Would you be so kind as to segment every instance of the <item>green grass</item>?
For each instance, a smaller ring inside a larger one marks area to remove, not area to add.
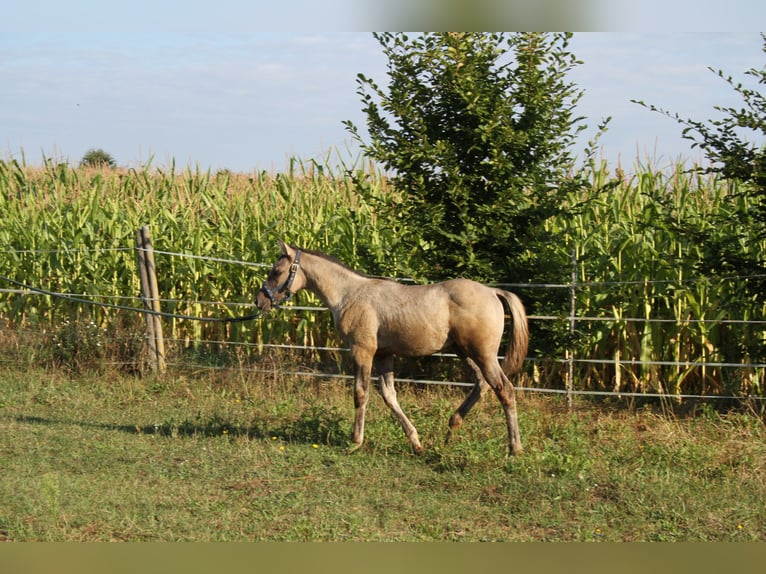
[[[0,458],[4,472],[0,487],[0,539],[19,541],[222,541],[226,540],[509,541],[705,541],[766,540],[766,431],[760,419],[747,413],[717,414],[706,410],[698,417],[678,418],[646,408],[634,409],[578,401],[570,412],[562,400],[526,394],[520,397],[520,423],[526,450],[522,457],[507,459],[505,428],[498,404],[488,396],[476,407],[453,444],[443,445],[446,420],[465,392],[458,389],[401,387],[400,400],[420,431],[427,453],[417,457],[378,396],[371,398],[365,447],[352,455],[346,452],[353,410],[349,384],[259,377],[235,372],[141,378],[88,372],[72,379],[55,370],[5,368],[0,387]]]

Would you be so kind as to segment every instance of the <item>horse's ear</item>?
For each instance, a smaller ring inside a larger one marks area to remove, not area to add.
[[[291,257],[294,255],[294,250],[288,245],[283,241],[279,238],[278,243],[282,254]]]

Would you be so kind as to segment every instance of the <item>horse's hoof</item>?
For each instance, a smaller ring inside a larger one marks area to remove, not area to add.
[[[351,454],[357,451],[362,447],[363,443],[352,443],[347,449],[347,454]]]

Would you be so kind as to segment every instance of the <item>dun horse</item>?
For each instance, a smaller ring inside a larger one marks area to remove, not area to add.
[[[365,276],[318,252],[291,247],[280,241],[281,252],[256,298],[257,307],[265,313],[304,288],[316,294],[331,311],[337,330],[350,349],[355,371],[355,417],[352,436],[352,451],[363,444],[365,415],[373,364],[379,375],[379,390],[386,404],[395,414],[416,453],[423,451],[417,431],[400,407],[394,386],[393,355],[424,356],[447,350],[454,351],[467,362],[476,380],[475,386],[449,420],[448,440],[481,396],[483,388],[490,386],[504,408],[509,438],[510,454],[517,455],[522,451],[513,386],[507,376],[520,371],[528,346],[528,326],[523,304],[515,294],[464,279],[455,279],[435,284],[408,286],[389,280]],[[508,347],[501,365],[497,357],[504,329],[505,317],[502,300],[510,309],[510,334]]]

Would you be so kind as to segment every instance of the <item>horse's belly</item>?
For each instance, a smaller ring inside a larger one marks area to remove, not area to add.
[[[448,332],[447,328],[439,329],[433,325],[419,325],[419,326],[399,330],[395,332],[380,331],[378,335],[378,351],[382,353],[415,356],[425,356],[439,352],[449,345]]]

